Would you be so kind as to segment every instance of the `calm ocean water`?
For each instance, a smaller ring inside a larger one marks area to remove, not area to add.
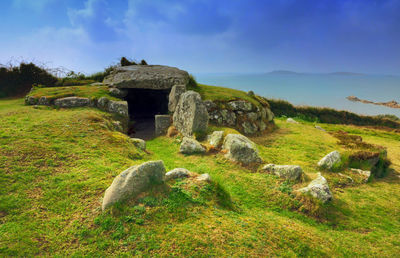
[[[195,74],[196,80],[200,83],[210,85],[223,86],[246,91],[253,90],[256,94],[270,98],[284,99],[296,105],[305,105],[336,108],[334,109],[344,110],[367,115],[392,114],[400,117],[400,109],[394,109],[382,106],[352,102],[346,99],[347,96],[353,95],[362,99],[371,100],[377,102],[384,102],[394,100],[400,103],[400,77],[392,76],[366,75],[339,75],[317,74],[247,74],[243,75],[231,74]]]

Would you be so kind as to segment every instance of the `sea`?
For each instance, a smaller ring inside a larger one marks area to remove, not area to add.
[[[338,110],[344,110],[364,115],[371,115],[388,114],[395,115],[400,118],[400,109],[396,109],[383,106],[350,101],[345,98],[348,96],[355,96],[361,99],[370,100],[376,102],[385,102],[393,100],[400,102],[400,76],[380,75],[348,74],[303,74],[299,73],[281,74],[270,73],[256,74],[218,74],[200,73],[194,75],[198,83],[202,84],[226,87],[246,91],[253,91],[257,94],[269,98],[280,99],[288,101],[295,105],[302,105],[334,108]]]

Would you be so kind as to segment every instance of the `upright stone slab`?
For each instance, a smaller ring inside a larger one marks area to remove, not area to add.
[[[180,97],[186,90],[186,86],[184,85],[174,85],[171,90],[170,94],[169,95],[169,99],[168,108],[170,112],[174,112],[177,105]]]
[[[171,124],[171,116],[169,115],[155,115],[155,135],[157,136],[164,135],[168,132],[167,131]]]
[[[203,102],[199,93],[192,91],[187,91],[181,95],[177,106],[173,116],[173,124],[183,135],[188,137],[192,136],[194,132],[206,132],[208,125],[209,116],[205,105]]]

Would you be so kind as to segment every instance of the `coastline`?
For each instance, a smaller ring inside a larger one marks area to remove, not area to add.
[[[366,104],[371,104],[375,105],[384,106],[386,107],[400,109],[400,103],[394,100],[386,102],[376,102],[368,100],[361,99],[355,96],[349,96],[345,98],[349,100],[349,101],[356,102],[360,102]]]

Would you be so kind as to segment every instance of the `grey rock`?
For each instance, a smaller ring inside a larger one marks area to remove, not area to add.
[[[101,86],[105,85],[101,82],[95,82],[90,84],[92,86]]]
[[[234,126],[236,123],[236,117],[235,113],[229,110],[223,109],[220,112],[220,114],[222,118],[222,124],[230,126]]]
[[[329,188],[329,186],[327,180],[320,174],[322,173],[318,173],[318,177],[312,181],[310,183],[308,186],[297,190],[297,192],[309,194],[315,198],[316,198],[325,203],[332,200],[333,198],[332,194]]]
[[[300,166],[294,165],[284,165],[266,164],[262,169],[262,171],[275,174],[281,178],[294,182],[302,181],[302,177],[304,173]]]
[[[202,174],[196,177],[196,180],[202,182],[211,182],[211,178],[209,174],[207,173],[203,174]]]
[[[173,117],[173,123],[177,130],[181,132],[185,136],[191,136],[195,132],[206,132],[208,125],[209,116],[206,108],[200,96],[197,92],[191,91],[187,91],[181,95]]]
[[[145,150],[146,148],[146,143],[143,139],[135,138],[130,138],[130,140],[133,144],[134,145],[138,148],[142,150]]]
[[[267,120],[270,122],[274,119],[274,115],[272,111],[268,108],[264,108],[266,109]]]
[[[55,100],[54,104],[58,107],[65,108],[79,107],[90,106],[91,103],[89,98],[73,97],[65,97],[67,98],[62,98]]]
[[[105,97],[101,97],[99,100],[98,98],[97,107],[100,109],[104,111],[108,111],[108,106],[110,102],[110,100],[109,99]]]
[[[34,105],[38,104],[38,99],[32,96],[26,96],[25,99],[25,104],[30,105]]]
[[[116,67],[104,80],[103,83],[110,85],[117,88],[131,88],[154,89],[169,89],[176,85],[187,85],[189,78],[189,74],[185,71],[172,67],[157,65],[135,65],[131,66]]]
[[[258,130],[258,129],[257,125],[253,122],[247,121],[245,121],[241,124],[243,128],[243,133],[248,135],[256,133]]]
[[[291,123],[298,124],[300,123],[296,121],[292,118],[289,118],[285,121],[288,123]]]
[[[222,143],[224,134],[224,131],[215,131],[210,135],[208,136],[208,140],[209,144],[215,147],[219,147]]]
[[[354,183],[354,181],[350,176],[342,174],[343,173],[338,173],[338,175],[344,178],[349,182],[347,183]]]
[[[179,101],[180,96],[186,91],[186,86],[184,85],[174,85],[171,90],[169,95],[169,99],[168,108],[170,112],[174,112],[177,105]]]
[[[164,135],[166,134],[168,129],[171,125],[171,116],[169,115],[155,115],[155,135],[157,136]]]
[[[245,164],[258,163],[263,162],[259,156],[257,148],[255,144],[246,137],[242,135],[236,134],[229,134],[225,137],[223,145],[223,149],[227,150],[227,154],[225,156],[229,159]]]
[[[267,126],[264,121],[260,120],[258,123],[259,131],[261,131],[261,132],[265,130],[267,127]]]
[[[110,100],[108,106],[108,112],[113,113],[120,115],[124,117],[129,117],[128,109],[128,105],[127,101],[116,101]]]
[[[127,96],[128,95],[128,91],[126,90],[115,88],[110,88],[108,89],[110,93],[110,95],[111,95],[118,98],[123,98]]]
[[[315,128],[322,131],[326,132],[326,130],[319,126],[315,125]]]
[[[362,181],[367,182],[370,180],[371,175],[371,171],[363,171],[365,170],[351,168],[350,170],[354,173],[356,173],[364,177],[364,180]]]
[[[208,111],[209,112],[216,108],[217,106],[213,101],[209,100],[206,100],[203,102],[206,107]]]
[[[113,129],[114,130],[118,131],[122,133],[125,133],[124,127],[121,121],[112,121]]]
[[[190,176],[190,171],[184,168],[176,168],[166,173],[165,177],[165,181],[169,181],[169,180],[181,178],[186,178]]]
[[[149,189],[153,185],[160,184],[164,182],[165,173],[165,169],[163,161],[150,161],[140,165],[131,167],[124,171],[114,179],[111,185],[105,192],[102,204],[102,210],[106,209],[117,202],[123,201],[129,198],[133,198],[137,196],[141,193]]]
[[[219,110],[211,110],[213,111],[209,111],[209,118],[211,122],[216,124],[218,125],[222,125],[223,123],[223,118],[221,114],[221,111]]]
[[[341,161],[341,156],[339,152],[338,151],[334,151],[330,153],[329,153],[318,162],[318,166],[321,168],[330,170],[336,164],[340,163]]]
[[[184,137],[182,142],[180,146],[180,152],[186,154],[205,153],[206,151],[206,150],[199,142],[194,139],[186,137]]]
[[[47,97],[43,96],[41,97],[40,97],[37,104],[40,105],[45,105],[49,106],[50,105],[50,101]]]
[[[251,111],[253,109],[253,105],[249,102],[241,100],[237,100],[239,101],[232,101],[228,103],[229,106],[232,110],[237,111]]]
[[[248,114],[247,112],[247,117],[250,121],[254,122],[261,117],[261,114],[259,113],[253,112],[249,112]]]

